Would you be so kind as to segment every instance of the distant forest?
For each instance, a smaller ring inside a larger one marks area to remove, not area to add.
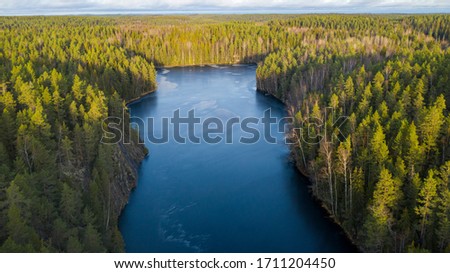
[[[257,63],[257,88],[283,101],[294,119],[294,128],[309,128],[313,130],[294,130],[290,135],[299,142],[292,150],[300,170],[310,178],[312,192],[363,252],[450,252],[450,59],[450,15],[193,15],[189,16],[94,16],[72,17],[0,17],[0,252],[124,252],[124,244],[118,228],[118,218],[136,178],[136,165],[147,151],[137,143],[138,134],[131,132],[129,144],[105,145],[100,143],[103,129],[108,127],[103,120],[109,116],[121,116],[125,102],[157,89],[155,67],[215,64]],[[338,116],[349,117],[343,125],[333,123]]]

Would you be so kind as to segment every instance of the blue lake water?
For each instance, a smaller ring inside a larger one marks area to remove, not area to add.
[[[148,128],[140,131],[150,153],[140,166],[138,186],[132,193],[128,204],[121,215],[119,226],[124,238],[127,252],[347,252],[356,250],[338,227],[328,219],[325,212],[309,193],[307,181],[289,160],[289,148],[284,142],[285,135],[273,125],[272,136],[278,140],[276,144],[268,143],[263,139],[253,144],[242,144],[238,142],[240,137],[249,135],[241,131],[238,126],[233,126],[232,138],[234,144],[227,144],[224,140],[216,144],[177,143],[171,136],[167,144],[154,144],[147,140]],[[216,117],[225,122],[233,117],[262,117],[265,110],[270,109],[272,115],[280,119],[287,116],[283,104],[272,97],[256,92],[255,66],[228,66],[224,67],[193,67],[164,69],[158,72],[158,91],[128,106],[132,115],[144,119],[150,117],[155,120],[151,133],[156,137],[161,135],[161,120],[165,117],[172,117],[175,110],[179,109],[182,116],[187,116],[188,110],[195,109],[195,114],[202,119]],[[196,126],[194,132],[196,136],[202,136],[202,126]],[[262,123],[251,126],[259,131],[262,137]],[[187,136],[187,130],[182,126],[182,135]]]

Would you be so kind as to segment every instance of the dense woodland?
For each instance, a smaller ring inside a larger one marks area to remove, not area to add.
[[[298,143],[293,149],[300,170],[311,178],[313,193],[363,251],[450,251],[450,118],[447,110],[450,104],[450,36],[450,15],[383,16],[331,15],[226,15],[220,16],[40,17],[1,17],[0,23],[0,250],[6,252],[112,252],[125,250],[117,224],[121,206],[116,204],[117,178],[123,176],[124,155],[137,148],[136,140],[127,145],[100,145],[105,116],[121,116],[126,101],[156,89],[155,67],[211,64],[258,63],[257,76],[258,89],[272,94],[285,102],[297,128],[311,127],[313,131],[294,130]],[[337,116],[347,116],[348,120],[339,128],[332,123]],[[331,107],[334,115],[327,114],[326,107]]]
[[[450,104],[450,51],[447,46],[450,30],[450,16],[429,16],[366,18],[361,17],[345,18],[337,16],[290,19],[275,24],[311,37],[294,47],[281,49],[268,55],[257,70],[258,88],[275,95],[286,103],[295,119],[295,127],[305,129],[296,131],[298,146],[295,151],[299,168],[311,178],[313,194],[318,197],[333,216],[364,251],[380,252],[429,251],[450,251],[450,118],[448,111]],[[345,124],[337,121],[339,117],[347,117]]]

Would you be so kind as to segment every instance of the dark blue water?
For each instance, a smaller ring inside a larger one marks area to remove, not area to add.
[[[263,140],[251,145],[236,143],[239,137],[247,135],[235,127],[233,133],[234,144],[226,144],[225,140],[217,144],[195,143],[179,144],[171,138],[168,144],[153,144],[145,140],[151,154],[141,164],[138,184],[120,218],[120,229],[125,240],[127,252],[346,252],[355,250],[338,227],[331,222],[318,204],[314,202],[308,191],[307,182],[289,161],[289,147],[284,144],[284,133],[272,132],[278,143],[270,144]],[[272,97],[256,93],[255,66],[211,67],[179,68],[160,71],[158,78],[158,91],[129,106],[131,114],[141,118],[153,117],[155,121],[154,136],[161,136],[161,117],[172,117],[175,110],[180,108],[181,116],[187,115],[187,111],[194,109],[200,118],[217,117],[225,122],[231,117],[262,117],[265,110],[270,109],[273,116],[281,118],[286,115],[284,106]],[[202,135],[201,127],[195,127],[196,136]],[[262,123],[252,126],[262,131]],[[147,129],[141,134],[146,140]]]

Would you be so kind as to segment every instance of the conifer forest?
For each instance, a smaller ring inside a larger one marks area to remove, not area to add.
[[[110,145],[100,143],[104,130],[110,129],[104,118],[121,115],[127,103],[157,89],[156,75],[159,68],[181,66],[256,64],[257,91],[272,95],[284,103],[292,120],[290,137],[295,143],[291,148],[298,170],[310,180],[311,193],[362,252],[450,252],[450,15],[266,15],[69,16],[0,17],[0,252],[124,252],[124,242],[118,227],[118,219],[136,180],[139,163],[150,152],[140,143],[138,133],[132,130],[125,136],[129,142]],[[343,123],[335,122],[337,117],[347,117]],[[124,126],[129,126],[129,117],[125,115]]]

